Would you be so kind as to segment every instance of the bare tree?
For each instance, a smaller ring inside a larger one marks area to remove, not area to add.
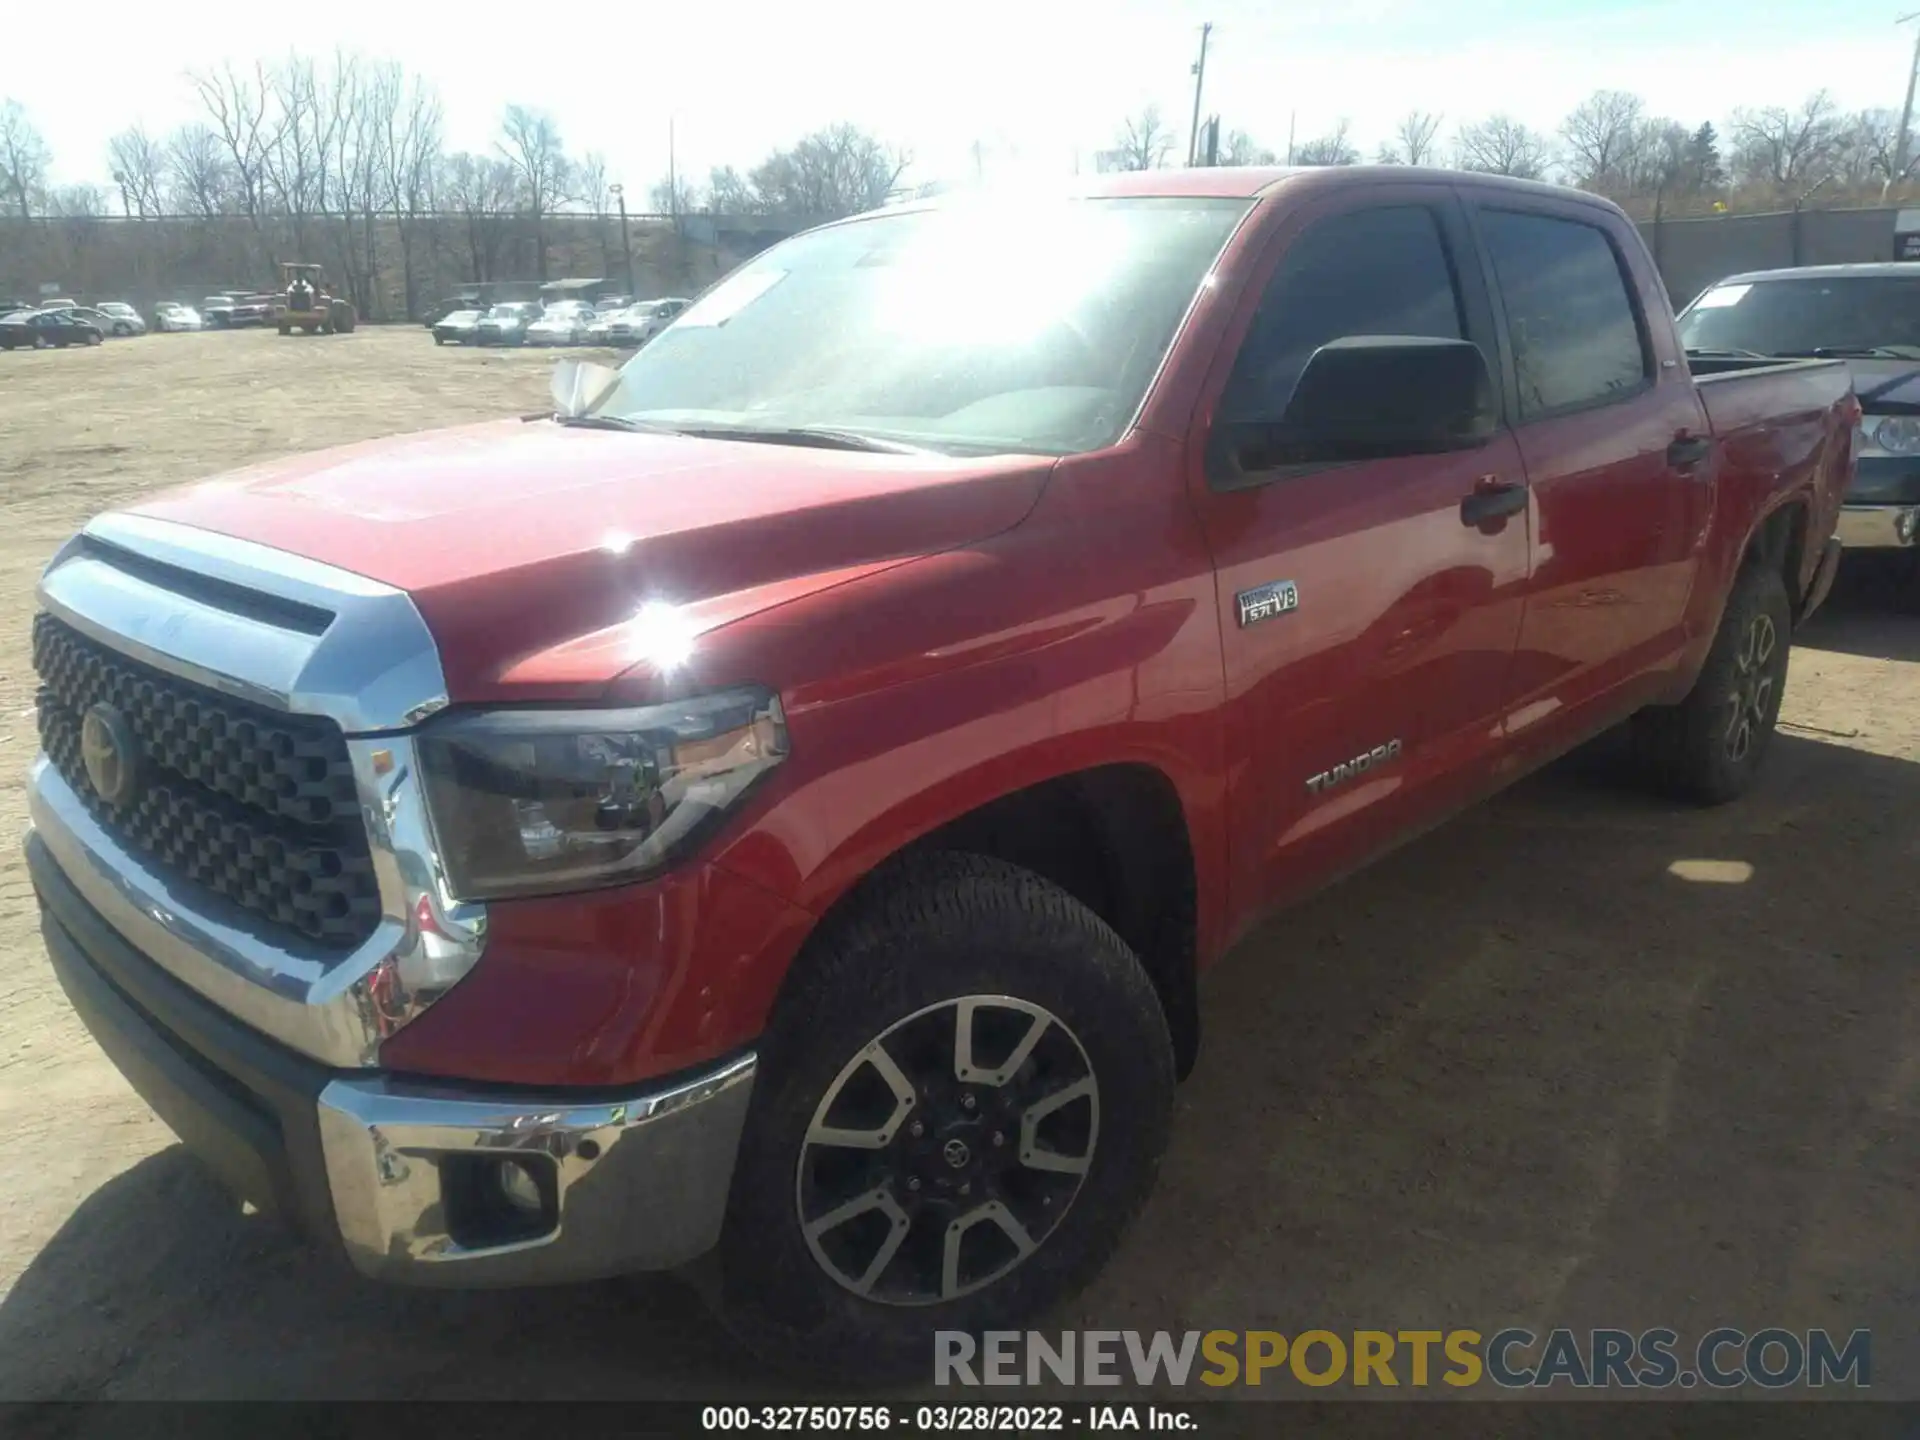
[[[1119,171],[1145,171],[1162,167],[1170,156],[1175,142],[1172,131],[1163,120],[1158,106],[1149,104],[1136,114],[1125,119],[1112,151],[1106,152],[1107,168]]]
[[[170,206],[175,210],[208,218],[227,212],[236,187],[227,151],[219,135],[205,124],[190,124],[177,129],[168,139],[165,146],[166,182]]]
[[[48,147],[22,106],[16,101],[9,99],[0,103],[0,185],[5,189],[4,202],[25,218],[45,204],[46,176],[51,157]]]
[[[507,221],[520,193],[520,178],[512,165],[505,160],[462,152],[446,158],[442,191],[463,218],[474,280],[489,280],[497,269],[500,252],[508,231]]]
[[[106,216],[110,211],[109,193],[101,186],[90,182],[57,186],[49,195],[48,212],[55,216],[75,219],[96,219]]]
[[[556,122],[547,114],[517,105],[508,105],[503,115],[499,150],[518,179],[518,195],[532,219],[538,275],[544,281],[547,277],[547,217],[566,198],[569,167]]]
[[[1361,155],[1350,139],[1350,122],[1342,118],[1331,131],[1300,144],[1294,150],[1295,163],[1305,166],[1342,166],[1358,164]]]
[[[113,179],[120,192],[124,213],[144,219],[163,214],[162,188],[167,166],[165,148],[147,134],[142,126],[136,125],[111,137],[108,143],[108,156]]]
[[[253,229],[258,230],[267,205],[268,187],[265,156],[278,143],[277,120],[268,118],[273,110],[265,68],[257,63],[251,77],[240,74],[229,64],[217,71],[191,72],[189,77],[206,108],[213,131],[225,152],[226,166],[234,192]]]
[[[1455,141],[1455,162],[1462,169],[1534,180],[1542,179],[1552,159],[1551,143],[1548,138],[1511,116],[1496,114],[1484,120],[1461,126]]]
[[[1275,152],[1258,144],[1248,132],[1237,129],[1228,133],[1219,146],[1218,163],[1223,166],[1263,166],[1275,164],[1277,159]]]
[[[1692,134],[1683,123],[1664,118],[1644,119],[1636,128],[1624,162],[1625,193],[1629,195],[1656,195],[1685,188]]]
[[[714,213],[725,215],[739,215],[759,213],[763,210],[761,199],[748,180],[732,166],[715,167],[710,174],[708,187],[709,207]]]
[[[1792,111],[1781,107],[1735,110],[1730,120],[1733,166],[1738,180],[1784,191],[1817,181],[1839,159],[1843,122],[1828,92],[1821,89]]]
[[[698,187],[683,172],[672,177],[659,180],[649,189],[649,203],[655,211],[677,217],[701,209],[701,197]]]
[[[289,219],[296,258],[309,259],[308,227],[313,216],[326,214],[340,161],[336,149],[343,110],[350,107],[357,87],[357,67],[351,57],[341,56],[325,74],[311,57],[295,54],[273,69],[268,78],[270,102],[274,115],[272,139],[262,152],[262,168],[276,206]]]
[[[753,170],[747,179],[763,211],[813,219],[835,218],[872,209],[888,200],[909,162],[909,157],[855,126],[843,123],[807,135],[788,150],[776,151]]]
[[[1586,188],[1604,190],[1624,190],[1643,121],[1643,103],[1638,97],[1627,92],[1602,90],[1584,99],[1563,121],[1559,131],[1567,147],[1566,160],[1574,182]]]
[[[434,210],[437,161],[440,153],[443,113],[438,93],[423,79],[415,75],[398,104],[386,114],[386,131],[381,149],[386,202],[394,214],[401,250],[405,310],[409,320],[418,316],[419,302],[416,252],[422,223]]]
[[[1379,150],[1379,160],[1386,164],[1427,165],[1435,163],[1439,153],[1438,134],[1443,117],[1439,114],[1417,110],[1406,113],[1396,125],[1393,138]]]
[[[1899,115],[1889,109],[1870,109],[1857,112],[1842,121],[1837,134],[1833,162],[1834,174],[1850,188],[1863,188],[1870,185],[1886,186],[1911,180],[1920,166],[1920,155],[1909,140],[1909,156],[1903,158],[1897,155],[1899,140]]]

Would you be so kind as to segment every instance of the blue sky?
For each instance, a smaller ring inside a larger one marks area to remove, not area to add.
[[[1503,109],[1543,129],[1595,88],[1634,89],[1658,112],[1691,123],[1722,120],[1734,107],[1794,103],[1824,85],[1845,108],[1901,104],[1913,32],[1893,25],[1904,5],[1816,0],[1354,0],[985,0],[939,9],[900,0],[736,0],[722,7],[594,6],[547,12],[397,0],[329,0],[324,6],[262,8],[239,0],[189,0],[184,6],[127,7],[77,42],[70,12],[57,5],[16,5],[6,27],[9,54],[76,57],[72,64],[7,66],[0,92],[25,104],[54,148],[56,181],[104,180],[106,137],[137,118],[157,132],[196,115],[185,69],[223,57],[246,63],[285,50],[273,32],[299,16],[311,21],[309,51],[344,46],[402,61],[437,81],[454,148],[489,147],[502,105],[512,101],[550,109],[571,149],[604,152],[613,175],[638,195],[665,172],[670,116],[683,168],[754,162],[768,149],[823,123],[849,118],[913,152],[913,180],[957,179],[971,173],[976,140],[991,174],[1065,173],[1109,143],[1123,115],[1155,102],[1185,142],[1200,21],[1215,21],[1205,108],[1283,150],[1290,117],[1303,140],[1345,118],[1368,153],[1410,107],[1444,113],[1447,127]],[[516,35],[510,16],[566,17],[550,34]]]

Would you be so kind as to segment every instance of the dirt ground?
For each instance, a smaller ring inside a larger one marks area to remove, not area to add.
[[[1920,620],[1897,614],[1872,574],[1855,573],[1795,649],[1784,730],[1759,793],[1717,812],[1678,809],[1625,787],[1605,753],[1575,757],[1273,924],[1212,972],[1204,989],[1205,1052],[1187,1086],[1157,1198],[1107,1275],[1055,1324],[1139,1329],[1621,1327],[1872,1328],[1876,1394],[1920,1395],[1912,1315],[1920,1294],[1920,968],[1915,965],[1920,808]],[[71,1017],[42,955],[25,871],[11,849],[0,855],[0,1397],[749,1397],[778,1391],[670,1278],[507,1295],[395,1292],[337,1273],[225,1199],[124,1084]],[[0,354],[0,833],[23,827],[21,776],[34,746],[27,636],[34,576],[51,549],[91,513],[125,496],[283,452],[540,406],[550,356],[440,349],[414,327],[314,340],[255,333],[149,337],[82,352]]]

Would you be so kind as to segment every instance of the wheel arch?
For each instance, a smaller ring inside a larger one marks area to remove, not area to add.
[[[1035,777],[924,826],[840,891],[823,910],[788,974],[805,966],[809,951],[889,876],[901,858],[945,851],[996,858],[1041,876],[1073,896],[1113,928],[1141,960],[1159,1000],[1173,1044],[1178,1076],[1187,1076],[1200,1047],[1197,989],[1201,901],[1194,826],[1175,776],[1151,760],[1126,759]]]

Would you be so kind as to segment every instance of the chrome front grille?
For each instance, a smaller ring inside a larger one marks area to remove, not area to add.
[[[33,624],[33,656],[40,683],[37,711],[41,743],[54,766],[102,827],[163,875],[191,881],[283,930],[330,948],[349,949],[366,941],[381,920],[380,897],[346,741],[338,723],[324,717],[274,712],[166,673],[101,645],[51,614],[41,613]],[[141,780],[118,806],[98,794],[82,757],[81,732],[85,715],[95,705],[111,707],[122,718],[138,749]]]

